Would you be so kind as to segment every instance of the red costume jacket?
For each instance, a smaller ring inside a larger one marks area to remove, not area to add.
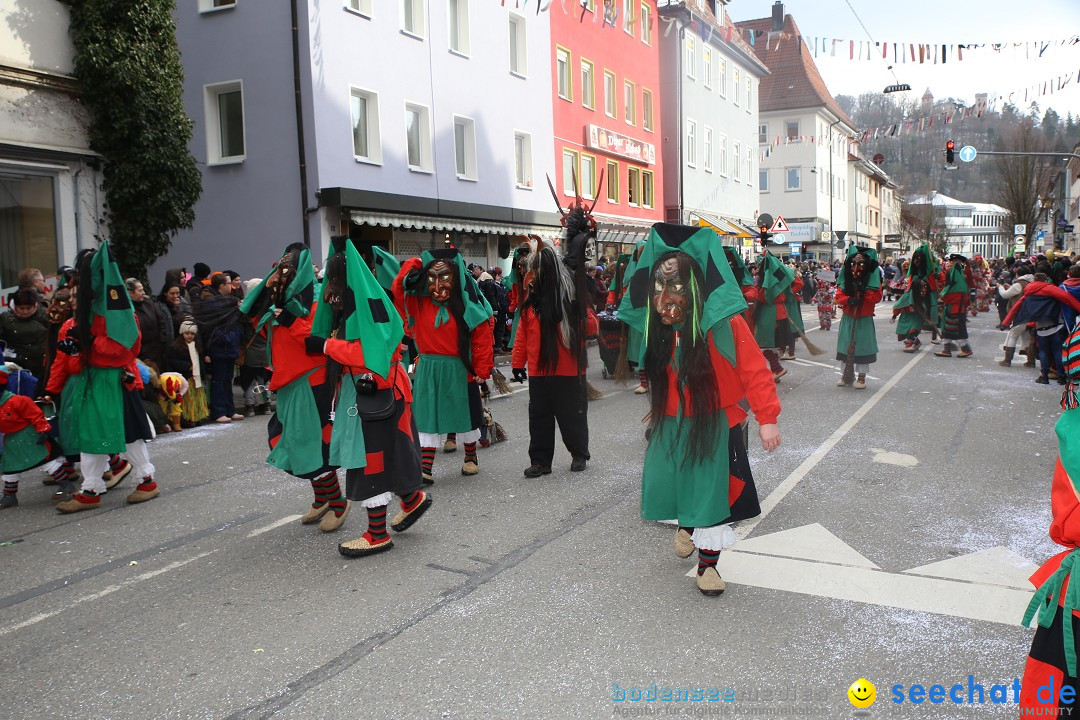
[[[731,428],[746,420],[747,414],[738,403],[746,397],[759,424],[775,424],[782,409],[776,391],[776,382],[751,331],[741,316],[735,316],[730,319],[736,349],[736,367],[732,366],[716,348],[710,331],[708,338],[710,357],[717,379],[720,395],[720,404],[726,415]],[[677,379],[669,364],[667,375],[668,386],[666,416],[675,416],[678,411],[679,394],[676,387]],[[683,417],[692,415],[689,395],[684,393]]]
[[[326,357],[322,355],[308,355],[305,346],[305,338],[310,336],[312,324],[318,303],[314,302],[306,318],[296,318],[284,311],[279,317],[279,322],[283,316],[285,324],[278,324],[273,327],[271,347],[272,374],[268,388],[272,391],[282,388],[310,371],[315,370],[308,378],[309,385],[316,386],[322,384],[325,380]],[[265,327],[262,332],[266,333]]]
[[[838,306],[842,307],[845,314],[854,318],[874,316],[875,305],[882,299],[882,290],[878,288],[867,289],[863,295],[862,302],[857,308],[853,308],[848,302],[854,298],[845,292],[838,286],[836,290],[836,294],[835,301]]]
[[[585,368],[579,368],[576,359],[560,338],[557,364],[554,372],[542,372],[540,358],[541,331],[539,319],[531,306],[522,311],[519,327],[512,353],[511,362],[513,368],[526,368],[530,376],[542,377],[547,376],[578,376],[585,372]],[[586,337],[590,337],[598,333],[598,321],[591,308],[587,308],[587,316],[585,329]]]
[[[144,387],[135,361],[141,348],[141,334],[130,349],[107,336],[105,319],[101,317],[95,317],[90,328],[93,339],[91,366],[101,368],[125,368],[135,377],[133,387],[139,391]],[[60,394],[69,377],[76,374],[80,374],[83,368],[82,354],[73,356],[57,351],[51,367],[46,392],[52,395]],[[57,339],[75,338],[75,318],[70,318],[62,325]]]
[[[763,287],[753,286],[743,287],[743,293],[746,298],[748,303],[753,302],[764,304],[768,302],[765,298],[765,291]],[[776,320],[788,319],[788,315],[786,305],[787,293],[780,293],[772,302],[776,307]],[[796,277],[791,285],[790,292],[797,296],[803,285],[801,278]]]
[[[391,362],[389,378],[385,378],[368,369],[365,365],[362,344],[358,341],[349,341],[334,339],[327,339],[324,348],[326,355],[342,365],[348,374],[353,375],[372,374],[378,388],[383,389],[395,387],[395,393],[407,402],[412,402],[411,385],[409,381],[407,371],[400,366],[401,354],[401,346],[395,349]]]
[[[43,413],[33,400],[26,396],[12,394],[0,407],[0,433],[5,434],[14,433],[32,425],[37,433],[49,433],[51,428]]]
[[[400,271],[393,284],[395,305],[404,321],[406,332],[414,339],[418,353],[449,356],[459,356],[457,319],[451,314],[448,320],[436,328],[435,321],[440,307],[426,296],[419,296],[405,293],[403,285],[405,277],[412,271],[422,269],[422,261],[418,258],[413,258],[403,263]],[[494,366],[493,345],[493,334],[494,318],[474,327],[470,336],[472,367],[468,378],[470,382],[489,379]]]
[[[56,351],[50,370],[46,392],[51,395],[59,395],[70,376],[81,373],[81,362],[79,357]],[[68,337],[69,331],[73,335],[75,322],[74,318],[69,318],[62,325],[58,334],[58,340],[62,340]]]

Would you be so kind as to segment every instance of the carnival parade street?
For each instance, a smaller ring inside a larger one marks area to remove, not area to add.
[[[0,515],[0,661],[5,669],[0,716],[14,718],[580,718],[647,715],[849,717],[857,680],[877,688],[870,715],[937,718],[1012,717],[1033,634],[1021,621],[1034,590],[1027,577],[1059,548],[1047,537],[1061,387],[1033,382],[1039,370],[995,363],[1005,336],[994,311],[967,320],[973,356],[936,357],[930,339],[915,352],[903,353],[887,303],[879,303],[874,320],[879,352],[862,389],[837,386],[843,364],[832,359],[837,330],[819,330],[815,306],[801,306],[808,338],[830,352],[812,357],[801,343],[778,384],[782,445],[767,454],[751,419],[749,457],[761,505],[760,516],[734,524],[739,542],[721,552],[716,568],[728,586],[722,597],[706,597],[694,585],[695,558],[680,560],[672,554],[672,526],[641,519],[646,396],[602,376],[598,347],[590,346],[588,380],[603,396],[589,402],[591,459],[583,472],[570,472],[571,456],[557,443],[550,473],[529,479],[528,383],[511,383],[513,394],[492,393],[486,405],[509,438],[478,450],[479,475],[461,474],[462,448],[435,456],[430,508],[420,523],[395,537],[394,550],[362,559],[343,557],[337,545],[361,534],[368,522],[358,503],[334,533],[298,522],[311,494],[309,483],[266,465],[266,416],[188,429],[150,442],[161,498],[132,507],[123,501],[134,479],[105,494],[92,512],[56,513],[37,473],[24,474],[17,507]],[[508,355],[495,362],[509,378]]]

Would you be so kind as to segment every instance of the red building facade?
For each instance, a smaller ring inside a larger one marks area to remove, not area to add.
[[[551,9],[551,55],[555,156],[557,175],[553,180],[564,206],[574,198],[576,182],[579,193],[591,203],[603,172],[595,213],[600,226],[600,252],[610,258],[647,233],[648,226],[663,219],[663,164],[660,151],[661,138],[659,36],[656,0],[616,0],[609,5],[601,0],[594,0],[584,10],[575,1],[565,13],[555,3]]]

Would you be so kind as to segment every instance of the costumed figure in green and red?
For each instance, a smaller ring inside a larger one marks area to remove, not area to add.
[[[508,347],[513,348],[523,306],[527,297],[528,289],[525,283],[525,279],[528,272],[528,258],[532,251],[541,241],[539,236],[530,236],[530,242],[520,244],[514,251],[509,275],[503,282],[509,284],[508,291],[508,311],[513,316]]]
[[[903,353],[915,353],[923,345],[918,335],[923,331],[929,331],[935,335],[937,331],[937,294],[940,289],[938,278],[938,269],[936,260],[928,245],[924,244],[915,250],[907,266],[907,282],[905,292],[893,306],[893,317],[897,324],[896,333],[899,341],[904,343]]]
[[[781,410],[772,374],[742,315],[747,307],[713,229],[658,223],[653,227],[639,260],[631,268],[631,281],[619,309],[620,317],[642,332],[645,340],[644,366],[651,383],[651,409],[642,482],[642,516],[649,521],[676,521],[675,550],[678,557],[688,557],[698,549],[697,588],[706,595],[718,595],[726,589],[716,567],[721,550],[737,541],[730,523],[758,516],[760,508],[742,433],[733,430],[747,417],[739,402],[746,399],[760,425],[759,436],[766,451],[776,450],[781,441],[776,423]]]
[[[869,365],[875,362],[878,349],[873,318],[875,307],[882,297],[881,275],[878,271],[877,250],[851,245],[838,279],[836,294],[836,303],[843,311],[837,338],[836,359],[843,363],[841,379],[836,384],[841,387],[851,385],[857,389],[865,389]]]
[[[512,354],[513,378],[520,383],[529,378],[529,466],[524,471],[524,477],[535,478],[550,473],[555,449],[555,428],[557,423],[564,443],[572,458],[571,471],[584,471],[589,459],[588,396],[585,375],[586,339],[597,332],[598,320],[591,310],[585,283],[585,264],[586,244],[595,238],[596,225],[581,205],[574,207],[565,217],[567,258],[560,258],[554,248],[541,242],[529,259],[528,296],[520,315],[520,324]]]
[[[19,372],[17,367],[0,364],[0,471],[3,483],[3,493],[0,497],[0,509],[8,509],[18,505],[17,493],[20,473],[45,464],[59,454],[60,450],[53,436],[52,429],[43,412],[30,397],[9,391],[8,380],[10,372]]]
[[[789,318],[789,298],[796,299],[802,283],[793,270],[766,250],[759,264],[753,296],[754,304],[752,309],[754,336],[765,357],[776,381],[788,373],[780,362],[780,353],[793,345],[793,334],[795,330]]]
[[[302,243],[292,243],[267,276],[246,295],[240,307],[241,312],[253,318],[256,332],[266,335],[271,372],[268,388],[276,394],[276,409],[267,426],[270,451],[266,462],[274,467],[311,483],[314,500],[299,520],[304,525],[318,524],[323,532],[335,531],[344,523],[350,507],[340,488],[336,465],[330,461],[332,389],[326,378],[327,357],[323,354],[308,354],[307,344],[318,303],[315,297],[315,278],[310,253]]]
[[[968,307],[971,301],[970,291],[973,286],[973,277],[966,257],[959,254],[950,254],[944,285],[939,294],[941,305],[940,327],[944,345],[935,355],[942,357],[952,357],[953,351],[959,347],[958,357],[965,358],[974,355],[968,337],[966,324]]]
[[[77,359],[79,371],[66,378],[61,399],[60,421],[61,443],[67,453],[79,452],[83,478],[80,492],[56,506],[61,513],[72,513],[97,508],[108,487],[104,478],[117,454],[123,452],[140,481],[136,488],[127,498],[127,503],[141,503],[157,497],[160,493],[146,443],[155,437],[140,396],[143,384],[135,364],[140,348],[140,330],[119,268],[111,258],[109,244],[104,242],[98,250],[81,254],[76,264],[75,309],[74,323],[57,344],[58,352]]]
[[[1039,716],[1067,717],[1075,708],[1080,689],[1080,670],[1078,666],[1076,641],[1080,634],[1080,583],[1072,583],[1072,574],[1080,565],[1080,410],[1077,399],[1077,388],[1080,383],[1080,326],[1073,329],[1063,347],[1063,356],[1068,383],[1062,401],[1063,412],[1055,427],[1060,449],[1051,485],[1052,521],[1049,530],[1050,539],[1067,549],[1046,561],[1029,579],[1037,590],[1021,623],[1027,628],[1036,619],[1037,625],[1022,680],[1019,704],[1020,717]]]
[[[433,483],[434,452],[442,434],[455,433],[464,446],[465,456],[461,471],[462,475],[475,475],[480,471],[476,452],[483,416],[480,386],[491,377],[493,366],[493,312],[456,248],[430,250],[403,263],[394,285],[394,300],[405,323],[405,330],[415,341],[419,356],[416,363],[413,408],[421,446],[422,476],[425,483]]]
[[[394,547],[387,529],[387,506],[398,496],[401,508],[392,521],[391,528],[400,533],[416,522],[431,505],[431,499],[422,489],[419,446],[412,411],[412,394],[407,370],[402,364],[403,324],[391,300],[363,260],[355,245],[345,237],[335,237],[325,266],[321,297],[306,344],[309,355],[327,356],[327,384],[333,389],[333,428],[330,443],[330,463],[345,470],[347,498],[368,510],[368,528],[360,538],[339,544],[339,552],[348,557],[359,557],[383,552]]]

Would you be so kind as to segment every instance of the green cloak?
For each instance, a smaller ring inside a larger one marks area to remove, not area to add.
[[[777,314],[775,300],[781,293],[791,295],[790,290],[795,278],[794,271],[766,250],[762,260],[762,288],[765,301],[756,303],[754,313],[754,328],[755,338],[760,347],[767,348],[777,347],[776,333],[777,325]]]

